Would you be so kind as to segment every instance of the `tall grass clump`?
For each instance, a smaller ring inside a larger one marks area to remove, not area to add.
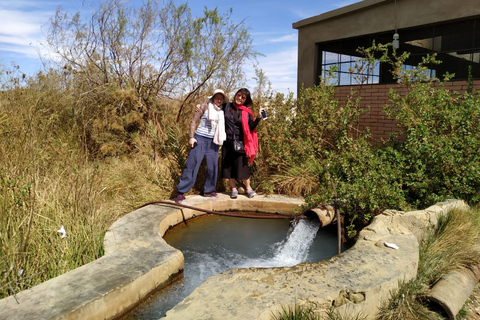
[[[148,201],[169,197],[171,181],[169,169],[160,158],[156,160],[150,155],[138,154],[133,158],[126,155],[110,158],[95,157],[85,142],[90,138],[83,124],[86,119],[78,106],[78,91],[73,90],[61,73],[41,74],[19,87],[19,79],[13,76],[10,82],[6,82],[0,97],[0,298],[14,294],[85,264],[103,255],[103,237],[108,227],[123,214]],[[66,231],[64,239],[58,231],[63,224]]]
[[[320,320],[320,317],[314,313],[313,308],[299,305],[295,304],[295,307],[283,307],[281,313],[272,315],[272,320]]]
[[[70,118],[61,107],[69,99],[54,89],[38,91],[18,87],[1,93],[1,113],[3,120],[0,138],[0,222],[1,236],[0,268],[2,275],[0,291],[1,296],[9,295],[32,286],[87,262],[101,255],[101,224],[98,220],[104,218],[95,211],[97,190],[93,181],[98,178],[98,171],[85,163],[78,142],[78,133]],[[62,239],[56,231],[64,224],[69,237]]]
[[[437,226],[433,229],[421,244],[417,277],[413,280],[399,284],[399,288],[391,293],[390,299],[384,303],[380,309],[378,320],[405,320],[416,319],[435,320],[444,319],[442,315],[431,309],[421,299],[441,277],[454,270],[467,269],[480,263],[480,250],[478,245],[480,237],[479,211],[478,207],[474,209],[453,209],[439,219]]]
[[[363,320],[367,318],[360,315],[345,315],[340,312],[332,307],[320,315],[316,313],[313,307],[294,304],[296,305],[293,307],[282,307],[282,311],[277,314],[272,314],[272,320]]]

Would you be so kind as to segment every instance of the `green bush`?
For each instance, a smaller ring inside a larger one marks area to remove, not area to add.
[[[455,198],[462,199],[471,204],[476,204],[479,200],[478,192],[480,185],[480,156],[477,151],[480,146],[480,128],[478,122],[480,115],[480,105],[478,97],[468,93],[459,94],[445,90],[444,85],[439,85],[437,89],[429,83],[417,87],[408,93],[406,97],[400,97],[395,91],[390,93],[391,104],[387,109],[387,114],[396,118],[405,130],[406,140],[391,146],[403,155],[403,165],[402,169],[405,181],[404,188],[407,201],[417,206],[424,207],[446,198]]]
[[[260,126],[260,165],[266,173],[261,175],[261,185],[270,185],[277,192],[306,197],[306,207],[313,207],[317,205],[334,202],[336,192],[350,237],[355,235],[356,230],[366,225],[372,217],[387,208],[407,208],[402,188],[401,172],[398,168],[398,164],[401,160],[401,155],[393,150],[386,150],[374,147],[368,142],[370,137],[369,132],[361,132],[357,129],[359,116],[368,110],[359,107],[359,97],[353,91],[347,105],[340,105],[335,96],[335,88],[326,80],[319,85],[302,90],[298,101],[288,100],[283,103],[282,96],[278,96],[269,112],[272,116]]]
[[[304,196],[307,201],[306,208],[338,200],[348,236],[352,237],[376,215],[388,208],[402,210],[425,207],[448,198],[462,199],[473,205],[478,203],[480,182],[479,128],[480,108],[479,98],[471,89],[464,93],[449,92],[439,79],[431,78],[428,71],[431,66],[439,63],[434,56],[428,56],[415,68],[404,72],[403,64],[409,53],[399,56],[389,51],[389,45],[375,45],[370,48],[360,50],[365,56],[364,63],[372,65],[378,60],[390,64],[393,75],[408,89],[405,96],[392,89],[389,94],[390,103],[385,107],[385,115],[396,119],[402,128],[400,134],[393,135],[387,145],[379,147],[371,144],[368,131],[360,132],[357,127],[359,115],[369,110],[358,107],[361,98],[353,90],[346,105],[340,105],[334,95],[335,87],[328,85],[332,72],[317,86],[302,90],[297,101],[279,96],[271,102],[270,119],[261,125],[261,151],[257,165],[261,183],[271,191]],[[447,74],[444,82],[452,76]]]

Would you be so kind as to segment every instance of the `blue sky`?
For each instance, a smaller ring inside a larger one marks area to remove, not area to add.
[[[302,0],[298,1],[278,0],[245,0],[239,1],[223,0],[194,0],[186,1],[174,0],[175,5],[179,5],[187,2],[192,11],[193,16],[201,15],[205,6],[210,9],[217,7],[222,14],[232,7],[235,23],[245,19],[245,24],[249,26],[255,50],[266,56],[258,58],[259,66],[266,74],[272,85],[273,90],[285,93],[296,91],[297,61],[297,31],[291,27],[294,22],[358,2],[361,0]],[[39,55],[46,56],[41,43],[45,41],[45,34],[48,21],[53,15],[58,6],[62,6],[64,10],[75,12],[80,10],[82,3],[94,2],[98,0],[0,0],[0,65],[9,67],[13,64],[19,65],[22,72],[32,74],[42,70],[42,61]],[[253,77],[253,70],[251,66],[246,66],[247,78]],[[142,0],[130,0],[135,3]],[[248,84],[255,84],[252,79]]]

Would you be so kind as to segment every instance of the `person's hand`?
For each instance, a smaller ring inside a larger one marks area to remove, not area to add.
[[[197,144],[197,140],[194,138],[190,138],[189,140],[189,144],[191,148],[193,148],[195,144],[196,142]]]
[[[195,112],[200,112],[201,110],[201,105],[199,104],[197,104],[195,108]]]
[[[258,118],[263,119],[261,113],[261,111],[259,111],[257,117]]]

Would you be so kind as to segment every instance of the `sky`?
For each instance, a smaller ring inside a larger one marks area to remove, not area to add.
[[[218,8],[219,13],[227,12],[231,7],[233,11],[233,18],[239,22],[243,20],[246,26],[250,28],[250,33],[255,50],[265,56],[258,57],[258,67],[262,69],[270,82],[273,90],[287,94],[291,92],[296,93],[297,63],[297,42],[298,31],[291,26],[295,22],[352,4],[361,0],[244,0],[240,1],[224,0],[173,0],[176,5],[188,3],[194,17],[201,16],[205,6],[209,9]],[[48,55],[44,46],[48,22],[60,5],[65,11],[76,12],[82,9],[82,3],[94,2],[98,0],[0,0],[0,64],[8,68],[14,65],[20,66],[20,70],[28,75],[32,75],[43,69],[43,63]],[[246,85],[255,85],[253,66],[245,66],[248,81]],[[141,0],[129,0],[131,1],[141,3]]]

